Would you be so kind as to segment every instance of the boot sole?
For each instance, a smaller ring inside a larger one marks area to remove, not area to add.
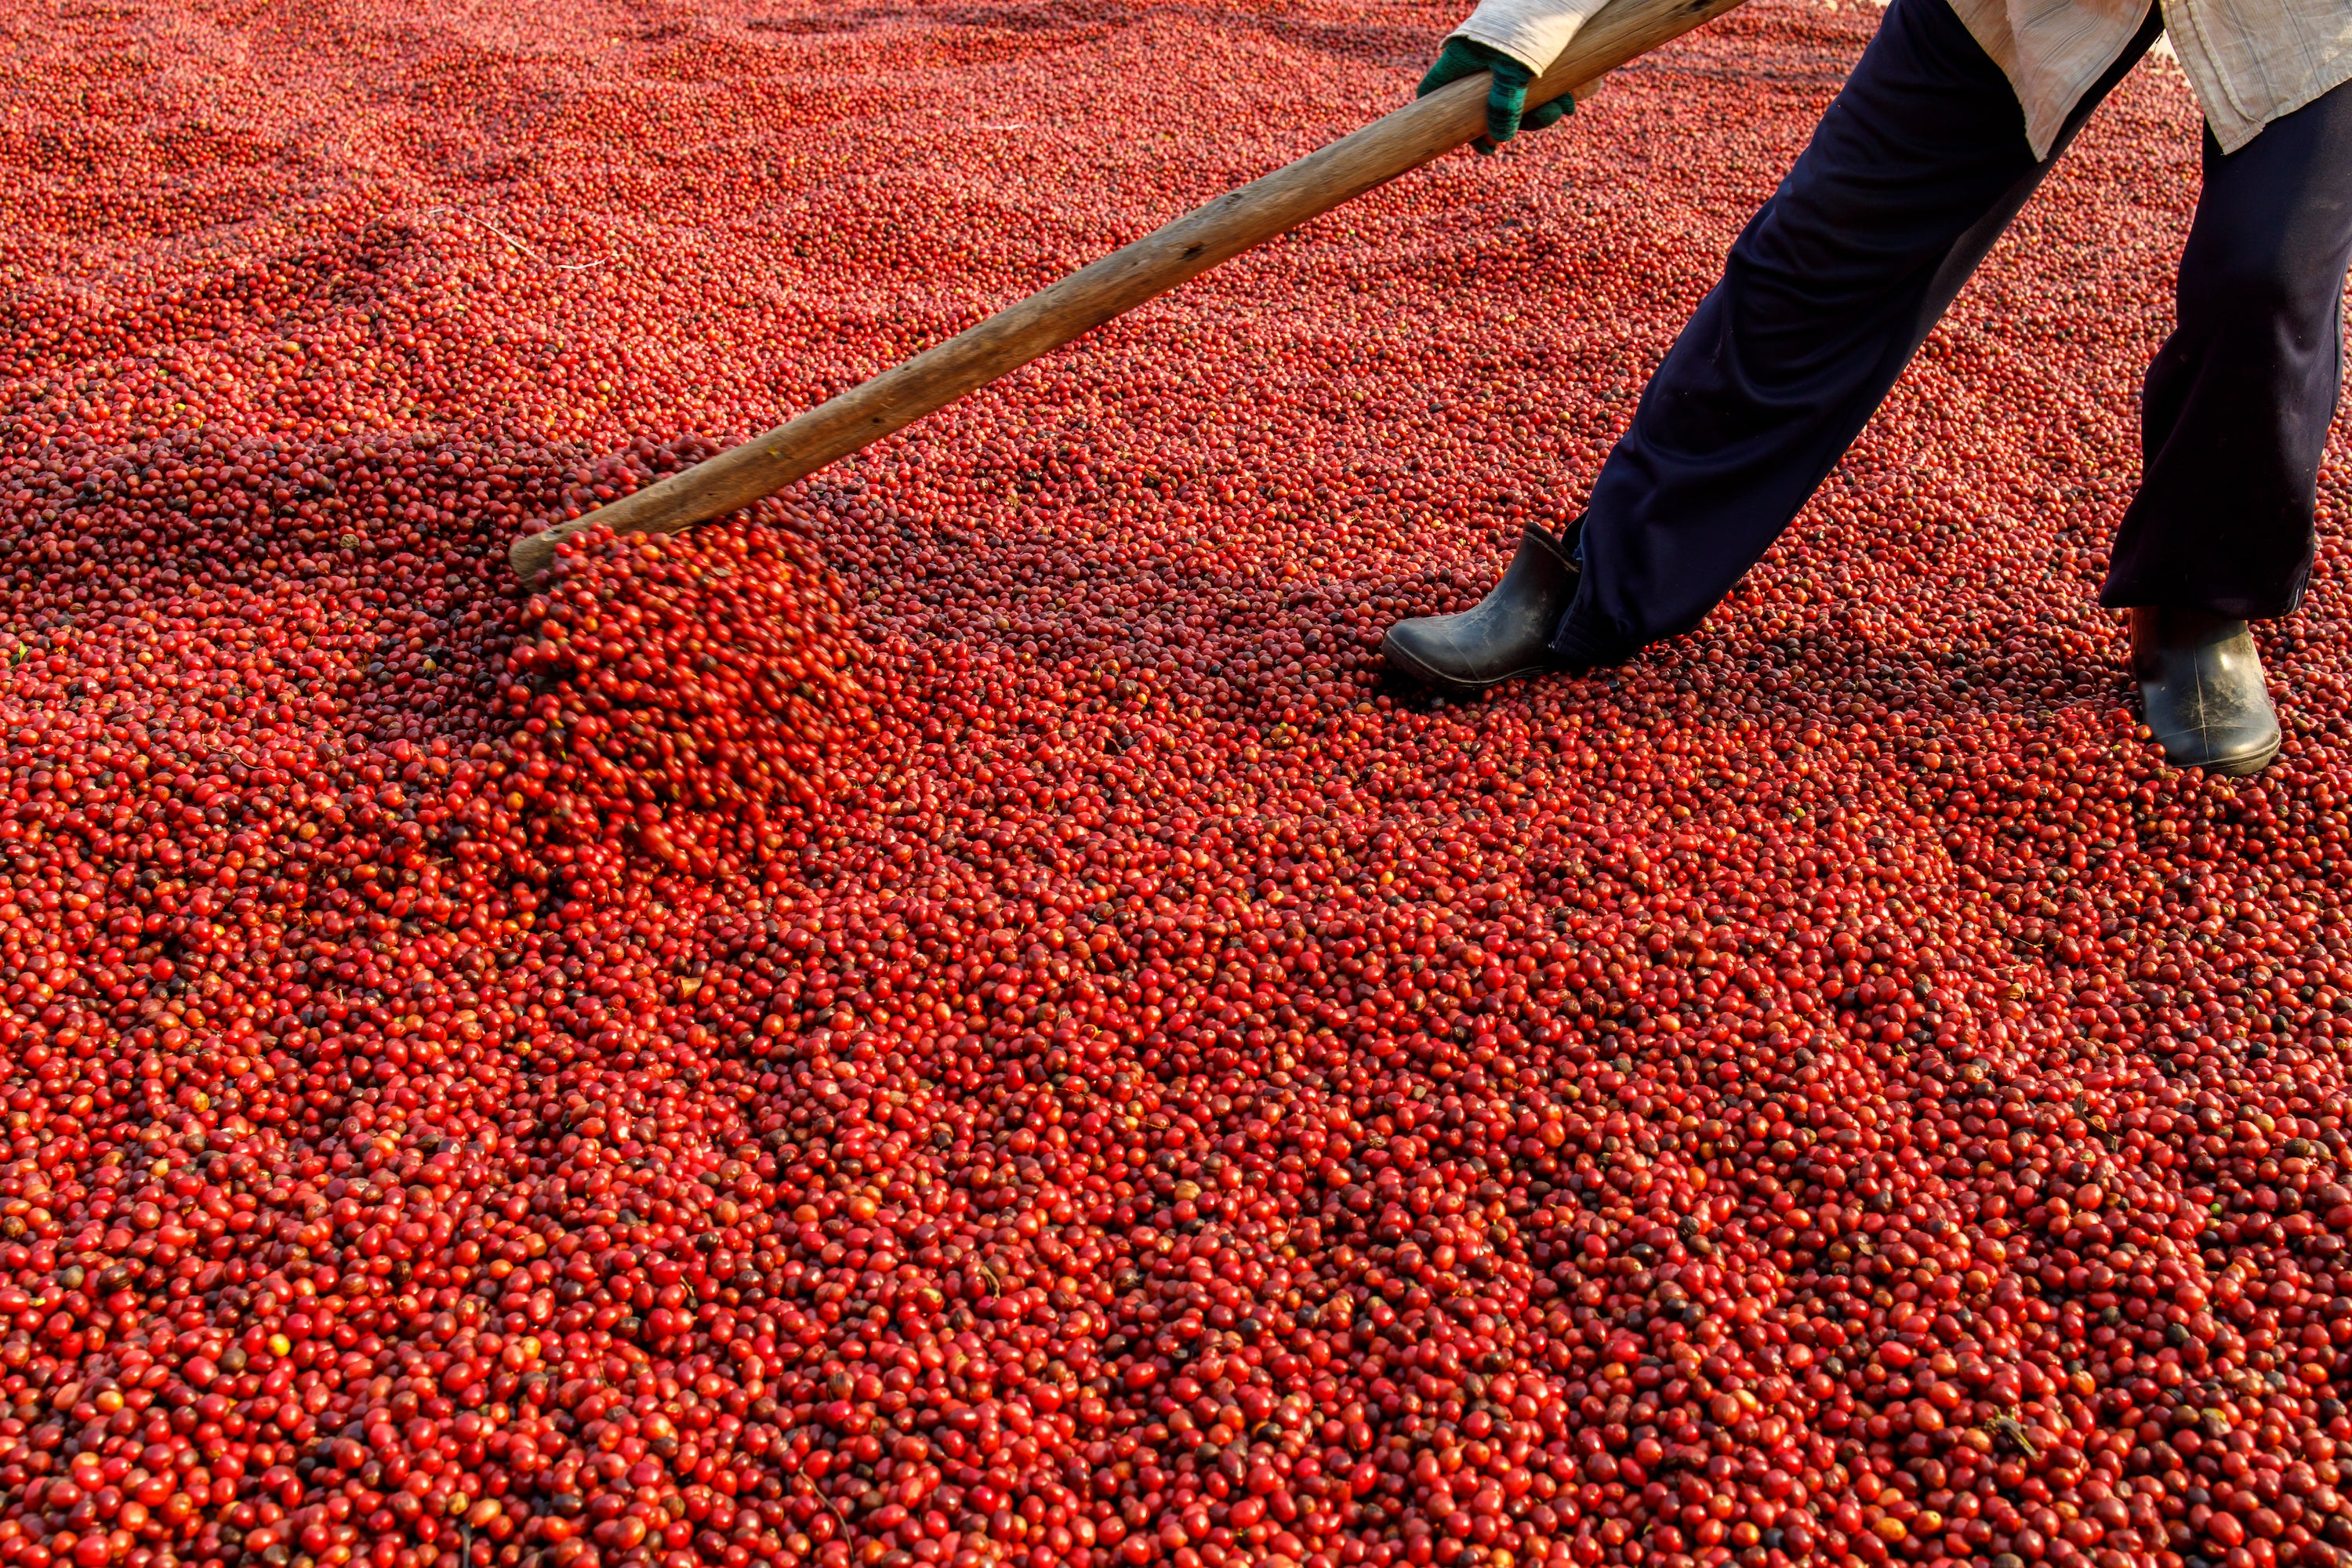
[[[2232,777],[2249,776],[2263,770],[2275,759],[2282,748],[2282,740],[2273,740],[2266,748],[2233,756],[2226,756],[2189,765],[2199,766],[2209,772]]]
[[[2168,766],[2182,770],[2196,769],[2231,777],[2242,777],[2259,773],[2276,758],[2283,746],[2283,734],[2271,739],[2267,744],[2250,751],[2191,760],[2178,760],[2159,737],[2158,742]]]
[[[1417,683],[1459,695],[1474,694],[1516,679],[1547,672],[1554,667],[1547,663],[1535,663],[1484,680],[1469,681],[1439,671],[1417,658],[1389,637],[1384,636],[1381,646],[1384,660]]]

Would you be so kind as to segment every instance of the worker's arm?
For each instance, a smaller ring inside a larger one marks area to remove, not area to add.
[[[1488,132],[1477,145],[1485,153],[1513,138],[1520,129],[1544,129],[1572,110],[1573,100],[1565,96],[1528,113],[1524,103],[1529,85],[1553,62],[1605,0],[1484,0],[1470,17],[1456,29],[1416,91],[1423,96],[1454,80],[1484,70],[1494,73],[1487,105]]]

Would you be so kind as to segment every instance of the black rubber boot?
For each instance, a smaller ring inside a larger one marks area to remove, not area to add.
[[[2205,611],[2138,607],[2132,610],[2133,667],[2142,697],[2144,720],[2174,766],[2203,768],[2228,775],[2250,775],[2268,765],[2281,747],[2281,730],[2267,692],[2258,654],[2244,620],[2224,618]]]
[[[1559,667],[1549,645],[1575,592],[1579,573],[1566,547],[1542,530],[1530,524],[1525,531],[1517,552],[1498,584],[1477,605],[1458,614],[1407,619],[1389,628],[1381,647],[1391,666],[1420,683],[1456,692],[1472,692],[1514,678]]]

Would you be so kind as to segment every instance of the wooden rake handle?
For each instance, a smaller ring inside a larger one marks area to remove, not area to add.
[[[1239,254],[1476,138],[1484,132],[1489,76],[1482,73],[1452,83],[1283,168],[1217,198],[781,426],[593,511],[516,541],[509,552],[513,569],[527,584],[535,582],[551,563],[558,541],[600,524],[623,533],[674,532],[737,510],[898,429]],[[1582,89],[1607,72],[1739,5],[1742,0],[1611,0],[1527,95],[1529,109]]]

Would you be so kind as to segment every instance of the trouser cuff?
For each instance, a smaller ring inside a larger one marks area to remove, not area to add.
[[[1555,633],[1549,647],[1564,665],[1578,670],[1615,666],[1627,660],[1639,648],[1626,644],[1622,638],[1593,624],[1592,618],[1580,613],[1578,606],[1571,605]]]

